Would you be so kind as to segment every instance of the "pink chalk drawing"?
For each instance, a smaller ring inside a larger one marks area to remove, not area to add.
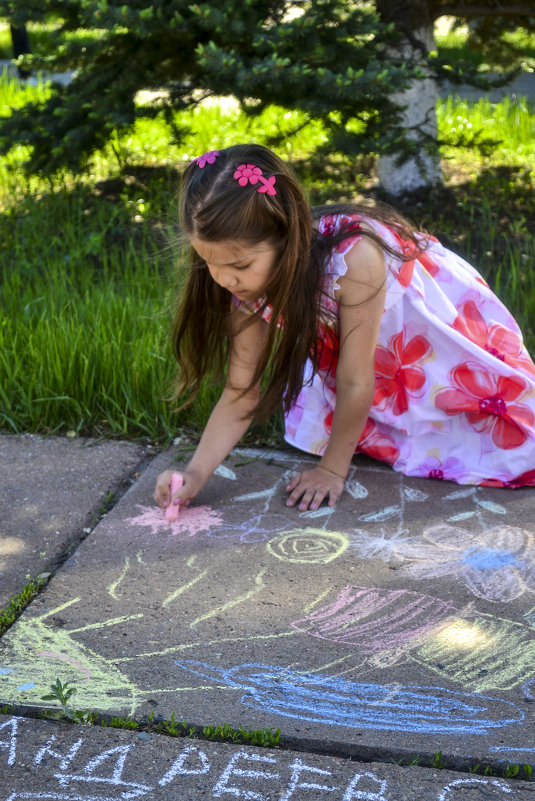
[[[89,682],[91,677],[91,673],[89,669],[78,661],[74,659],[63,654],[52,652],[44,651],[42,650],[37,653],[38,656],[43,656],[48,658],[61,660],[71,664],[85,674],[85,682]]]
[[[141,511],[139,515],[129,518],[124,521],[135,526],[149,527],[154,535],[166,532],[175,535],[184,535],[191,537],[222,525],[223,517],[209,506],[201,506],[182,509],[177,519],[173,521],[166,520],[164,509],[152,506],[145,506],[138,504],[137,508]]]
[[[396,549],[396,554],[411,561],[402,568],[411,578],[426,579],[455,576],[461,579],[475,596],[493,602],[509,602],[519,597],[526,591],[535,592],[535,552],[533,535],[522,529],[510,526],[495,527],[478,533],[445,524],[432,527],[423,532],[424,543],[400,543]]]
[[[369,655],[391,649],[399,649],[411,644],[431,631],[439,629],[447,620],[459,614],[456,608],[449,602],[413,591],[357,587],[349,585],[342,589],[334,602],[313,612],[306,617],[291,624],[297,630],[325,640],[357,646],[360,654]]]

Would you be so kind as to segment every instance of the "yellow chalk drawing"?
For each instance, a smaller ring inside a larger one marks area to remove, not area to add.
[[[524,617],[528,625],[533,629],[535,628],[535,607],[534,607],[524,614]]]
[[[0,703],[23,703],[28,706],[43,707],[42,697],[58,678],[63,682],[72,682],[78,691],[73,699],[77,709],[91,709],[132,715],[145,699],[155,694],[198,691],[199,686],[181,686],[177,688],[142,690],[116,667],[116,660],[109,660],[74,639],[71,634],[84,628],[71,631],[49,627],[45,623],[46,618],[51,617],[80,600],[75,598],[41,616],[30,619],[21,618],[2,638]],[[139,614],[88,625],[85,629],[109,626],[143,616]],[[213,689],[212,685],[203,689]]]
[[[267,549],[270,554],[283,561],[294,563],[309,564],[325,564],[332,561],[341,555],[347,548],[350,542],[348,537],[342,533],[334,531],[329,531],[322,529],[307,528],[285,532],[267,542]]]
[[[199,581],[207,574],[208,570],[206,569],[201,573],[186,584],[182,585],[165,599],[162,604],[162,607],[166,607],[175,599],[195,585]]]
[[[510,690],[535,673],[535,638],[531,629],[513,621],[480,614],[473,618],[455,618],[428,635],[424,644],[411,654],[410,658],[444,678],[448,678],[463,685],[466,689],[477,692],[485,692],[491,690]]]
[[[124,578],[129,568],[129,558],[127,555],[125,558],[125,565],[121,574],[117,580],[111,584],[108,588],[108,594],[112,596],[115,600],[119,600],[116,594],[116,590],[117,588]]]
[[[246,601],[262,590],[265,586],[262,579],[267,569],[265,567],[255,578],[255,587],[237,598],[211,610],[203,615],[198,617],[189,624],[190,628],[195,627],[200,622],[208,619],[216,615],[224,612],[233,607]]]
[[[107,627],[113,625],[117,625],[126,622],[144,617],[143,613],[139,613],[132,615],[122,616],[104,621],[91,624],[74,629],[70,629],[69,632],[71,634],[89,630]]]
[[[350,653],[338,659],[314,668],[307,666],[303,669],[299,669],[299,662],[288,665],[287,669],[296,673],[305,674],[321,673],[328,672],[330,668],[340,665],[353,657]],[[338,673],[332,674],[336,676],[341,675]]]
[[[489,636],[487,632],[482,631],[480,627],[471,622],[459,619],[455,619],[436,634],[436,639],[447,643],[453,648],[462,649],[464,648],[472,650],[482,647],[488,647],[490,640]]]
[[[303,609],[303,614],[305,615],[309,613],[313,609],[330,593],[332,588],[328,587],[327,589],[314,599],[307,605]]]
[[[131,657],[118,657],[113,660],[115,664],[123,663],[151,657],[156,657],[173,653],[184,651],[198,647],[205,649],[211,646],[226,643],[248,642],[254,640],[260,641],[295,636],[299,633],[296,631],[286,631],[280,633],[264,635],[251,635],[235,637],[220,637],[216,639],[207,641],[201,641],[173,646],[163,649],[160,651],[142,653]]]

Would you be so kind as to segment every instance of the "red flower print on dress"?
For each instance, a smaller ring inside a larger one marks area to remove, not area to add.
[[[512,480],[508,482],[506,482],[506,486],[512,488],[516,488],[524,486],[531,486],[535,485],[535,469],[532,469],[523,473]]]
[[[242,307],[247,313],[258,315],[268,323],[271,321],[273,314],[273,309],[272,305],[268,304],[266,296],[264,295],[255,301],[241,301],[237,296],[233,296],[238,307]],[[282,315],[280,315],[276,327],[282,329],[284,326],[284,321]]]
[[[440,270],[439,266],[430,256],[427,252],[419,254],[417,259],[420,263],[426,270],[431,277],[436,277]]]
[[[373,419],[368,418],[357,447],[356,452],[362,452],[373,458],[387,463],[393,465],[399,457],[400,453],[393,439],[385,433],[380,432],[376,424]],[[334,412],[330,411],[324,419],[324,424],[326,432],[330,435],[332,427]]]
[[[373,458],[387,463],[393,465],[399,457],[400,453],[393,439],[389,436],[379,431],[374,421],[370,418],[368,418],[364,429],[358,444],[357,452],[362,452]]]
[[[529,387],[528,382],[520,376],[496,376],[488,373],[483,365],[473,363],[457,365],[450,373],[450,379],[455,387],[440,391],[435,398],[435,406],[449,416],[465,414],[468,421],[476,431],[489,433],[495,446],[504,450],[520,447],[527,441],[530,432],[525,430],[534,426],[535,416],[529,407],[524,404],[513,402],[523,395]]]
[[[399,245],[401,252],[406,259],[402,262],[397,275],[397,279],[400,284],[406,288],[410,285],[415,267],[415,263],[417,260],[432,278],[436,277],[440,271],[440,267],[429,254],[427,251],[419,251],[414,243],[403,239],[396,231],[392,231]],[[438,243],[437,239],[430,235],[426,235],[426,239],[433,242]]]
[[[337,229],[337,225],[338,215],[326,215],[321,218],[320,223],[319,229],[323,236],[327,238],[331,237],[335,234]]]
[[[355,235],[349,235],[334,246],[333,251],[339,253],[347,250],[354,244],[362,238],[360,221],[357,216],[339,215],[326,215],[321,218],[320,231],[326,239],[333,237],[342,231],[350,234],[355,230]]]
[[[488,325],[473,300],[469,300],[457,307],[458,315],[453,324],[453,328],[497,358],[506,363],[523,369],[535,376],[535,366],[524,349],[522,337],[514,331],[500,324]]]
[[[532,469],[523,473],[515,478],[509,480],[491,479],[483,480],[480,485],[495,487],[503,487],[511,489],[514,489],[527,486],[535,486],[535,469]]]
[[[408,409],[408,393],[418,397],[425,383],[426,378],[424,370],[417,365],[432,352],[432,346],[424,336],[420,335],[415,336],[405,344],[404,339],[406,331],[404,330],[390,338],[388,345],[388,349],[381,346],[376,347],[375,360],[375,389],[373,405],[380,406],[384,401],[386,406],[392,406],[392,414],[399,415],[405,413]]]
[[[326,324],[321,323],[318,330],[318,349],[319,359],[317,364],[319,373],[327,373],[335,377],[338,361],[338,339],[332,327]]]

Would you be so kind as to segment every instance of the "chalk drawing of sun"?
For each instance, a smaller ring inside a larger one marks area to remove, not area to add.
[[[191,537],[199,533],[221,526],[223,522],[223,517],[209,506],[203,506],[193,507],[181,510],[176,521],[166,521],[164,510],[156,506],[145,506],[137,504],[137,508],[141,511],[134,517],[126,518],[125,522],[136,526],[149,527],[152,534],[169,533],[176,535],[185,535]]]

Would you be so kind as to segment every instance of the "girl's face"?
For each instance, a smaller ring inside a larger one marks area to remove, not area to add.
[[[271,277],[277,256],[277,249],[268,242],[263,242],[253,245],[239,241],[235,242],[229,241],[209,242],[193,237],[190,243],[199,256],[204,260],[212,278],[215,282],[235,295],[242,300],[254,301],[262,296]]]

